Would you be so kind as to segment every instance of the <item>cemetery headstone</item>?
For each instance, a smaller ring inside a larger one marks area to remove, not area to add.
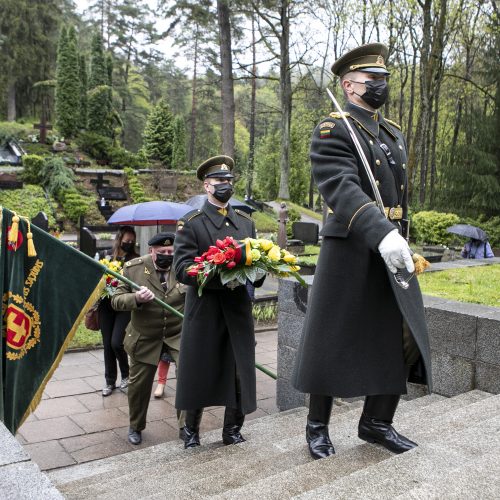
[[[36,216],[31,219],[31,223],[35,225],[39,228],[46,232],[49,232],[49,223],[47,215],[44,212],[40,211]]]
[[[319,225],[315,223],[311,222],[305,222],[297,221],[292,223],[292,230],[293,238],[303,241],[305,245],[306,244],[317,245],[319,238]]]
[[[97,243],[96,236],[86,227],[82,227],[80,230],[80,251],[91,257],[95,256],[97,249]]]

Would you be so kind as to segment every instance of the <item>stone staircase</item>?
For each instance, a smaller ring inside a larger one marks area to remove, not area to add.
[[[167,443],[129,453],[50,472],[49,477],[64,496],[69,499],[176,498],[194,499],[212,497],[219,499],[279,499],[292,497],[322,499],[362,499],[500,498],[500,396],[478,391],[473,391],[451,398],[432,395],[401,403],[395,419],[397,429],[419,443],[419,447],[402,455],[394,455],[379,446],[365,443],[357,438],[357,424],[361,410],[361,402],[334,406],[329,430],[337,452],[335,456],[317,461],[310,459],[304,440],[304,429],[307,409],[300,408],[250,421],[244,427],[245,444],[223,447],[219,430],[202,434],[202,447],[186,451],[179,441]]]

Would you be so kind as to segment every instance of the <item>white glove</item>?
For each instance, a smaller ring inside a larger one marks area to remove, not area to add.
[[[137,303],[139,304],[149,302],[153,300],[155,296],[153,292],[146,287],[145,286],[141,286],[140,290],[135,291],[135,298]]]
[[[406,268],[408,272],[412,273],[415,269],[413,261],[409,247],[405,239],[398,233],[397,229],[394,229],[383,238],[378,247],[378,249],[387,266],[392,273],[397,273],[397,268],[401,269]]]

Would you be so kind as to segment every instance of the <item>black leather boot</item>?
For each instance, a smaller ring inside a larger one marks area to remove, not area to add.
[[[307,419],[306,432],[306,438],[311,456],[315,459],[325,458],[336,453],[329,436],[328,426],[333,402],[333,398],[329,396],[310,394],[309,414]]]
[[[399,454],[411,450],[418,445],[404,436],[398,433],[391,425],[400,397],[399,395],[374,395],[376,396],[366,396],[362,415],[358,427],[358,434],[359,438],[370,443],[377,443],[383,446],[390,451]]]
[[[245,416],[239,409],[230,408],[226,407],[224,417],[224,422],[222,436],[223,444],[226,445],[241,443],[245,441],[243,437],[240,432],[242,426],[244,422]]]
[[[187,410],[185,416],[185,424],[182,430],[183,432],[184,448],[192,448],[200,445],[199,433],[199,429],[203,411],[201,408],[196,410]]]

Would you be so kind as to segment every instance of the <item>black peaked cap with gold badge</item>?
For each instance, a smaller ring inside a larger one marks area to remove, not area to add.
[[[199,180],[204,180],[207,178],[219,178],[232,179],[235,177],[232,173],[234,166],[234,161],[231,157],[224,155],[221,155],[212,157],[203,162],[197,169],[197,176]]]
[[[175,233],[171,232],[161,232],[152,237],[148,242],[149,247],[150,246],[170,246],[174,244],[175,237]]]
[[[344,54],[333,63],[331,70],[335,75],[342,77],[347,73],[353,71],[358,71],[383,74],[387,76],[391,74],[386,67],[386,61],[388,54],[388,49],[383,43],[369,43],[356,48]]]

